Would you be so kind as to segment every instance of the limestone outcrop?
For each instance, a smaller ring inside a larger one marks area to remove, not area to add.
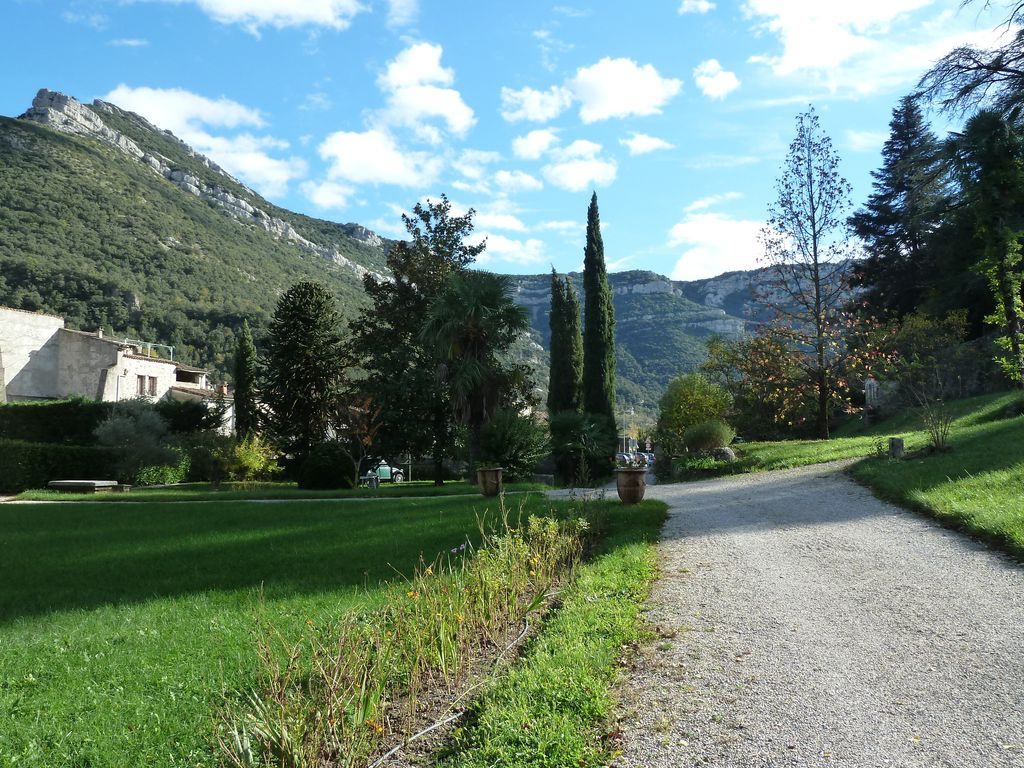
[[[182,151],[216,174],[249,193],[255,201],[259,196],[208,158],[195,151],[168,131],[162,130],[139,115],[125,111],[113,104],[98,100],[87,106],[71,96],[41,88],[34,99],[31,107],[20,117],[66,133],[88,136],[110,145],[132,157],[183,190],[210,203],[235,220],[261,229],[276,237],[352,271],[361,277],[370,271],[343,255],[337,247],[315,243],[298,232],[291,223],[273,216],[222,186],[208,183],[184,169],[175,166],[172,160],[159,153],[145,151],[132,139],[107,125],[101,117],[104,112],[132,120],[146,129],[171,140],[180,146]],[[384,247],[385,243],[378,235],[356,223],[343,226],[346,236],[374,248]],[[385,278],[378,273],[372,273],[379,279]]]

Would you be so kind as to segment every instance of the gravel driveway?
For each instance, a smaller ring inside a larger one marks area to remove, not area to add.
[[[659,633],[630,673],[619,712],[624,752],[613,766],[812,766],[993,768],[1024,765],[1024,568],[964,537],[878,500],[842,475],[842,465],[821,466],[689,484],[649,488],[648,496],[668,501],[672,509],[660,547],[663,575],[653,590],[648,617]]]

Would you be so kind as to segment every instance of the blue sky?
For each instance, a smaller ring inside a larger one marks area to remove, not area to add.
[[[857,205],[866,198],[893,107],[934,60],[959,43],[990,44],[1001,16],[978,2],[961,10],[959,0],[644,0],[636,3],[571,1],[504,3],[429,0],[1,0],[0,114],[19,115],[42,86],[88,101],[100,97],[142,114],[197,147],[276,204],[323,218],[361,223],[389,237],[402,235],[400,213],[420,200],[446,192],[457,207],[477,209],[477,230],[490,244],[482,266],[500,272],[528,273],[581,268],[585,213],[592,188],[598,192],[609,269],[647,269],[686,280],[757,265],[757,238],[797,113],[813,102],[840,156]],[[936,117],[939,132],[950,128],[943,116]]]

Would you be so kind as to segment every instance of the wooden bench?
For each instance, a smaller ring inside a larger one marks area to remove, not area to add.
[[[48,487],[61,492],[74,493],[126,492],[131,491],[131,485],[122,484],[114,480],[58,480],[48,482]]]

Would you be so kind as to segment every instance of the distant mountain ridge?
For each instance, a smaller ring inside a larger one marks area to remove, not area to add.
[[[69,96],[42,88],[20,119],[0,118],[0,305],[64,314],[71,327],[101,328],[175,345],[180,359],[228,374],[236,331],[245,317],[258,330],[265,327],[280,292],[299,279],[320,279],[335,291],[348,318],[366,306],[360,278],[368,272],[383,276],[390,241],[356,223],[340,224],[278,208],[179,139],[136,114],[99,100],[87,105]],[[704,358],[704,340],[713,333],[731,336],[743,332],[754,308],[753,290],[764,282],[763,271],[736,272],[703,281],[677,282],[647,270],[610,274],[617,317],[618,385],[621,410],[650,411],[670,378],[693,368]],[[524,340],[516,354],[534,363],[543,390],[546,379],[550,275],[512,276],[518,302],[528,310],[533,328],[532,341]],[[581,275],[573,275],[582,293]]]

